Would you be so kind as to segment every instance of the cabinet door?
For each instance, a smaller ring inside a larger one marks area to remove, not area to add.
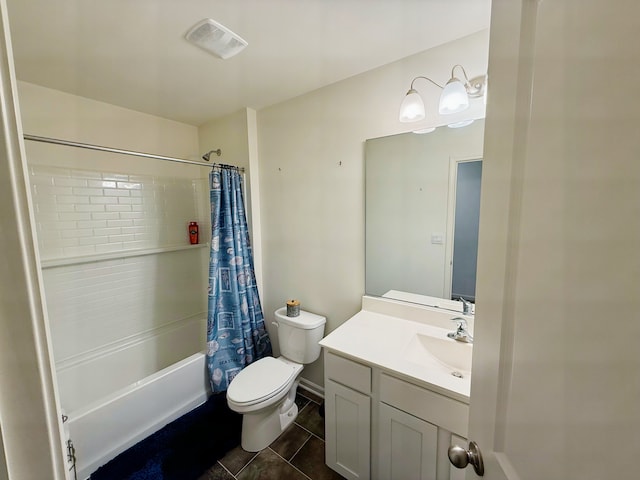
[[[371,401],[369,397],[327,379],[325,387],[325,437],[326,461],[328,466],[350,480],[365,480],[370,478],[370,421]]]
[[[379,479],[406,480],[436,480],[438,437],[438,430],[436,426],[381,402],[379,417]]]

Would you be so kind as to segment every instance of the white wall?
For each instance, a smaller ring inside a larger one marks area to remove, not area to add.
[[[259,172],[259,164],[257,146],[257,130],[256,113],[253,109],[246,108],[220,119],[205,123],[198,128],[200,151],[204,153],[210,150],[219,148],[223,151],[220,157],[213,155],[211,159],[212,163],[220,163],[238,166],[245,169],[245,200],[247,217],[254,258],[256,277],[260,293],[262,294],[262,260],[261,237],[261,220],[259,204],[260,193]]]
[[[186,226],[190,220],[202,223],[201,243],[208,241],[208,218],[206,180],[207,168],[27,141],[26,145],[29,178],[43,272],[53,350],[62,407],[68,414],[191,354],[202,349],[205,337],[207,248],[189,246]],[[24,133],[189,159],[198,159],[198,128],[30,84],[19,82],[19,91]]]
[[[483,31],[288,101],[258,111],[258,128],[263,252],[264,288],[263,306],[267,317],[290,298],[300,299],[303,308],[328,317],[326,333],[334,329],[359,310],[364,288],[364,143],[365,139],[416,129],[398,122],[398,108],[413,78],[418,75],[429,76],[437,82],[447,82],[453,64],[462,63],[471,77],[487,72],[488,32]],[[425,82],[415,84],[425,99],[429,116],[420,126],[449,123],[435,114],[439,90]],[[323,384],[322,365],[319,361],[305,369],[302,376],[319,385]]]

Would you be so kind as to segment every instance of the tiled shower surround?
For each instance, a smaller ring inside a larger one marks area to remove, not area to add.
[[[69,415],[95,404],[101,399],[202,349],[205,337],[207,250],[209,219],[205,179],[146,175],[135,175],[34,165],[29,165],[29,173],[53,352],[62,407]],[[190,247],[187,226],[190,221],[200,222],[200,247]]]
[[[205,219],[205,215],[197,200],[206,186],[206,180],[109,173],[34,165],[30,167],[30,179],[36,216],[38,240],[41,257],[46,260],[57,258],[100,254],[124,250],[159,247],[184,244],[187,240],[186,226],[190,220]]]

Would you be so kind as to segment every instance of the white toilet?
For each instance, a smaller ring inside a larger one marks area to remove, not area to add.
[[[243,414],[241,445],[244,450],[254,452],[264,449],[276,439],[297,417],[298,411],[295,399],[299,376],[303,369],[303,364],[310,364],[319,357],[321,348],[318,342],[322,339],[326,318],[312,313],[300,310],[299,317],[286,317],[286,306],[276,311],[274,324],[277,328],[281,357],[265,357],[245,367],[232,381],[227,391],[227,401],[231,410]]]

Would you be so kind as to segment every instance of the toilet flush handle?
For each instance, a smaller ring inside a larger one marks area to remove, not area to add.
[[[279,327],[279,323],[276,321],[272,321],[272,325],[276,326],[274,327]]]

